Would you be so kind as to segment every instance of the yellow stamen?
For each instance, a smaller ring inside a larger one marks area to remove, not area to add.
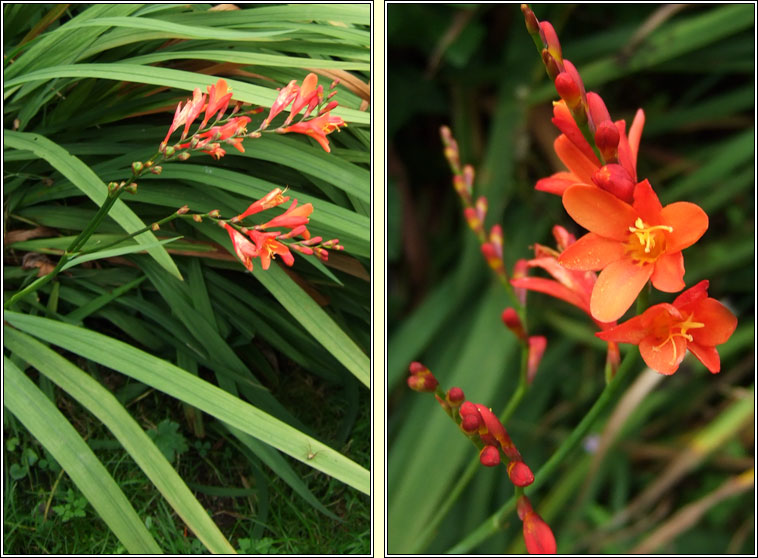
[[[637,218],[634,224],[634,227],[629,227],[629,231],[635,235],[639,241],[640,245],[645,245],[644,249],[645,253],[650,253],[651,249],[655,247],[655,241],[652,232],[656,230],[664,230],[670,233],[673,232],[673,227],[661,225],[657,226],[649,227],[643,222],[641,218]]]
[[[691,321],[694,314],[690,314],[685,320],[674,325],[670,328],[668,337],[661,343],[653,347],[653,351],[659,351],[665,345],[671,342],[673,349],[673,356],[670,364],[675,364],[677,359],[677,352],[674,337],[683,337],[689,342],[693,341],[693,336],[687,333],[687,329],[695,329],[705,327],[705,324]],[[674,332],[677,328],[680,332]]]

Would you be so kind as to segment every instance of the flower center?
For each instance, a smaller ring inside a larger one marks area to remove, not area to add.
[[[677,353],[676,344],[674,340],[675,337],[683,337],[686,341],[690,342],[694,341],[692,335],[687,333],[687,329],[695,329],[705,327],[705,323],[696,322],[692,321],[693,314],[690,314],[685,320],[669,327],[668,335],[664,341],[653,347],[653,351],[659,351],[666,344],[671,343],[673,350],[673,355],[670,364],[675,364],[677,360]]]
[[[637,218],[633,226],[629,227],[630,234],[626,245],[627,251],[637,263],[641,264],[654,263],[665,252],[666,242],[666,232],[670,233],[673,232],[673,228],[665,225],[650,226],[643,222],[641,218]]]

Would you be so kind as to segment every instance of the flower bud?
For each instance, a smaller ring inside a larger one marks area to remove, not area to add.
[[[123,189],[127,192],[131,194],[136,194],[137,192],[137,187],[138,187],[137,183],[131,183]]]
[[[570,233],[563,227],[559,225],[555,225],[552,230],[552,233],[556,241],[558,252],[563,252],[565,249],[576,241],[576,239],[574,235]]]
[[[175,153],[176,151],[174,147],[170,146],[168,146],[165,150],[164,155],[168,158],[172,157]]]
[[[522,461],[513,461],[508,464],[507,469],[508,475],[512,483],[516,486],[523,487],[531,485],[534,481],[534,475],[528,466]]]
[[[569,74],[570,73],[564,71],[559,73],[555,80],[554,84],[557,92],[561,98],[565,101],[568,107],[573,110],[581,101],[581,91],[579,86]]]
[[[558,64],[562,64],[562,52],[558,37],[552,25],[548,21],[539,22],[540,30],[540,35],[548,51]]]
[[[215,210],[211,210],[208,214],[209,217],[215,218],[219,218],[220,216],[220,211],[217,209],[213,209]]]
[[[540,32],[540,27],[539,22],[534,13],[527,4],[521,4],[521,10],[524,16],[525,20],[526,27],[529,34],[535,34]]]
[[[478,234],[483,231],[483,226],[482,222],[479,218],[478,214],[475,208],[467,207],[463,212],[469,227],[476,233]]]
[[[586,94],[588,109],[590,130],[594,133],[602,122],[611,121],[611,118],[606,106],[600,95],[594,92],[588,92]]]
[[[434,376],[431,373],[429,374],[410,375],[407,380],[408,385],[412,390],[420,392],[434,392],[438,384],[438,382]]]
[[[185,161],[189,159],[191,155],[188,151],[183,151],[179,153],[177,157],[179,161]]]
[[[188,205],[184,205],[176,211],[177,216],[178,215],[182,215],[188,213],[189,209],[190,209]]]
[[[469,414],[461,417],[461,425],[462,430],[468,434],[475,434],[478,430],[480,426],[480,420],[478,416]]]
[[[559,66],[557,62],[547,49],[543,49],[541,54],[544,66],[550,79],[554,81],[561,71]]]
[[[160,166],[155,166],[150,169],[150,171],[151,173],[157,175],[161,174],[162,171],[162,167]]]
[[[498,253],[496,246],[488,242],[481,245],[481,251],[489,266],[499,275],[503,275],[505,271],[504,265],[502,259]]]
[[[530,336],[528,342],[529,349],[528,354],[527,379],[528,384],[532,383],[536,375],[539,364],[546,348],[547,342],[546,338],[543,336]]]
[[[631,204],[634,198],[633,193],[635,188],[635,184],[627,170],[619,164],[607,164],[594,172],[592,176],[592,181],[599,187],[604,190],[609,192],[621,200]]]
[[[607,163],[612,162],[617,160],[618,152],[618,147],[620,136],[618,129],[615,124],[609,120],[601,123],[597,126],[594,138],[596,145]]]
[[[137,176],[141,173],[144,168],[144,164],[140,161],[136,161],[132,163],[132,170],[134,175]]]
[[[527,259],[518,259],[514,265],[511,277],[512,281],[523,278],[527,276],[527,271],[529,267]],[[526,306],[526,301],[527,289],[523,288],[514,288],[514,291],[517,298],[522,306]]]
[[[194,214],[193,216],[192,214],[192,219],[196,222],[201,223],[202,221],[202,217],[198,214]]]
[[[497,447],[493,445],[486,445],[480,452],[479,459],[480,457],[480,462],[483,466],[490,467],[497,466],[500,462],[500,453]]]
[[[160,225],[157,223],[153,223],[151,226],[151,230],[153,231],[157,231],[160,230]]]
[[[458,387],[451,387],[448,391],[446,395],[446,399],[448,403],[453,407],[457,407],[461,405],[465,398],[464,393],[462,389]]]
[[[515,309],[508,307],[502,313],[501,319],[505,325],[522,343],[527,341],[527,337],[522,322]]]

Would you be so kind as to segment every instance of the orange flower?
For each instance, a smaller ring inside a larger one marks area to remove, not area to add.
[[[307,203],[298,207],[296,198],[287,210],[282,214],[257,227],[263,229],[280,226],[290,228],[294,228],[299,226],[308,224],[310,215],[313,211],[313,207],[311,203]],[[311,236],[303,236],[307,239]]]
[[[601,322],[611,322],[620,318],[632,304],[648,280],[660,291],[676,292],[684,288],[684,265],[681,251],[695,243],[708,228],[708,217],[700,207],[688,202],[678,202],[662,207],[648,180],[636,184],[632,206],[600,188],[577,184],[567,189],[563,196],[563,205],[571,217],[590,232],[566,249],[559,257],[559,262],[568,269],[589,271],[602,270],[592,291],[590,302],[590,316]]]
[[[210,119],[217,114],[219,119],[224,113],[233,94],[228,91],[227,83],[223,79],[219,79],[215,85],[208,86],[207,90],[209,95],[204,118],[199,128],[203,129]]]
[[[564,100],[554,103],[554,115],[553,122],[563,133],[554,141],[554,150],[568,170],[556,173],[547,178],[540,179],[534,189],[561,195],[572,185],[581,184],[596,186],[609,191],[630,204],[632,200],[633,187],[636,182],[636,164],[640,138],[644,124],[644,113],[641,109],[637,111],[627,138],[625,121],[621,120],[614,122],[619,136],[617,149],[618,155],[618,163],[612,163],[601,167],[599,160],[579,129]],[[600,127],[598,139],[605,139],[608,135],[607,124]],[[591,101],[600,97],[591,92],[586,94]],[[594,105],[603,102],[595,100]]]
[[[220,223],[228,232],[232,241],[235,252],[243,264],[249,271],[253,271],[253,266],[252,259],[259,255],[259,249],[242,234],[227,223]],[[266,264],[264,268],[265,270],[268,266]]]
[[[177,106],[173,121],[162,144],[167,144],[169,138],[174,131],[184,124],[185,128],[182,136],[182,140],[186,137],[189,127],[202,110],[205,102],[205,95],[202,94],[198,87],[193,92],[193,98],[187,100],[183,109],[181,101]]]
[[[314,109],[323,93],[323,88],[318,85],[318,76],[314,73],[309,73],[304,80],[293,102],[289,115],[283,125],[288,125],[297,114],[301,111],[303,107],[308,106],[305,114],[306,118],[310,112]]]
[[[289,250],[287,246],[274,239],[280,234],[276,232],[264,233],[253,230],[248,233],[251,239],[255,242],[261,261],[262,269],[267,270],[270,266],[270,262],[276,255],[280,255],[287,266],[292,266],[294,262],[294,257]]]
[[[670,375],[677,370],[688,348],[712,373],[720,372],[720,358],[715,346],[727,341],[736,328],[737,319],[726,307],[716,300],[707,296],[708,280],[703,280],[677,297],[672,304],[665,303],[654,305],[641,314],[619,325],[597,333],[598,337],[607,341],[636,344],[644,360],[649,367],[663,374]]]
[[[282,196],[282,188],[275,188],[260,199],[251,204],[244,212],[232,219],[232,222],[237,222],[249,216],[273,207],[275,207],[289,200],[289,196]]]
[[[297,97],[300,89],[296,80],[291,80],[286,87],[281,88],[276,100],[273,104],[267,117],[262,124],[261,129],[265,129],[276,116]]]
[[[330,152],[329,142],[326,136],[342,126],[347,126],[341,117],[331,116],[328,111],[321,115],[308,121],[302,121],[290,126],[277,130],[280,133],[288,133],[292,132],[305,134],[315,139],[326,152]]]

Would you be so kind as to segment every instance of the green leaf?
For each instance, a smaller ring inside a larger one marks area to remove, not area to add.
[[[157,554],[161,550],[111,476],[77,432],[60,412],[29,378],[8,358],[4,356],[4,405],[56,459],[129,552],[137,554]]]
[[[58,145],[41,135],[4,130],[4,140],[6,146],[18,149],[25,149],[33,152],[39,157],[45,160],[74,184],[96,204],[100,206],[105,202],[107,195],[107,189],[105,185],[89,167],[79,159],[71,155]],[[181,274],[166,250],[161,246],[154,245],[158,241],[152,233],[148,231],[135,238],[137,242],[144,246],[153,244],[147,251],[161,266],[174,276],[181,279]],[[120,225],[126,232],[131,233],[147,227],[141,220],[122,200],[117,200],[111,211],[109,216]]]
[[[370,475],[369,471],[317,440],[308,436],[213,385],[173,365],[122,342],[92,331],[48,319],[6,311],[4,317],[8,323],[41,339],[125,374],[187,403],[313,467],[365,493],[370,494]]]

